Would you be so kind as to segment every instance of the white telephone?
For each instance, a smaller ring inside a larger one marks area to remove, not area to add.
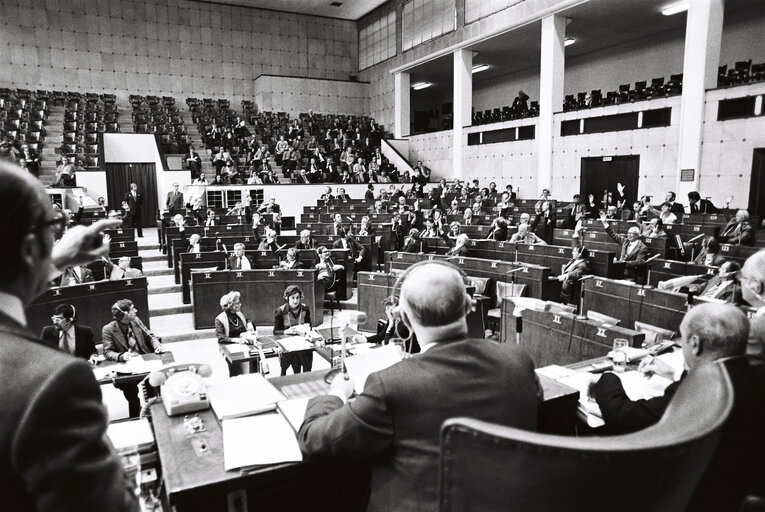
[[[149,383],[153,386],[161,386],[161,397],[168,416],[183,414],[206,409],[210,406],[202,377],[208,377],[213,373],[211,368],[208,364],[178,363],[165,366],[161,369],[152,372],[149,376]]]

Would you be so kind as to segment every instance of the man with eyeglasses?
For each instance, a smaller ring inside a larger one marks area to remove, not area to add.
[[[18,510],[135,511],[138,506],[132,485],[125,475],[120,463],[105,439],[107,420],[100,389],[87,362],[40,343],[28,328],[24,309],[45,289],[48,282],[63,268],[85,264],[106,255],[108,248],[102,242],[102,231],[121,225],[119,221],[103,220],[88,226],[72,226],[54,246],[54,228],[61,227],[62,219],[54,215],[46,192],[40,182],[13,164],[0,161],[0,203],[15,214],[11,216],[0,216],[0,311],[0,430],[14,434],[0,439],[0,503]]]

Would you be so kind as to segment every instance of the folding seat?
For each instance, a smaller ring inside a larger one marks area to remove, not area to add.
[[[624,84],[619,86],[618,103],[624,103],[629,102],[630,92],[630,84]]]
[[[646,91],[647,81],[640,81],[635,83],[634,96],[635,99],[646,99]]]
[[[649,94],[653,97],[657,96],[661,96],[665,94],[664,87],[664,77],[660,77],[651,79],[651,86],[649,90]]]
[[[86,133],[90,133],[99,131],[98,130],[98,123],[96,122],[87,122],[85,125],[85,129]]]
[[[577,94],[577,109],[587,108],[586,96],[587,96],[586,92],[580,92],[578,93]]]
[[[105,128],[106,128],[106,132],[111,133],[115,133],[119,132],[119,128],[117,123],[115,122],[111,122],[113,123],[106,123]]]
[[[98,144],[88,143],[86,146],[86,153],[89,154],[98,154],[99,152]]]
[[[39,142],[30,142],[28,141],[27,145],[29,149],[31,154],[35,155],[39,155],[40,150],[40,146]]]
[[[670,79],[665,88],[665,95],[674,95],[681,94],[682,90],[682,86],[683,74],[674,74],[670,75]]]
[[[63,137],[64,142],[67,143],[73,143],[77,142],[77,133],[75,132],[64,132]]]
[[[90,144],[95,143],[97,143],[98,139],[98,134],[94,132],[95,133],[87,133],[85,136],[85,142]]]
[[[32,120],[29,127],[35,131],[43,132],[45,131],[44,129],[43,120]]]
[[[97,112],[92,111],[90,112],[86,112],[84,118],[85,122],[94,122],[98,120],[98,116]]]
[[[99,157],[97,156],[91,155],[87,155],[85,161],[85,167],[88,168],[98,168],[99,166]]]
[[[750,81],[760,81],[765,79],[765,63],[756,64],[751,66]]]
[[[61,148],[61,153],[67,155],[67,156],[74,155],[77,153],[77,145],[73,143],[64,143]]]
[[[25,137],[26,142],[38,142],[41,140],[40,133],[39,131],[28,131],[26,134],[26,139]]]

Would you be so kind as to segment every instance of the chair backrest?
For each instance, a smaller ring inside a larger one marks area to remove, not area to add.
[[[496,307],[501,307],[502,301],[507,298],[514,297],[520,297],[525,294],[526,286],[525,284],[516,284],[497,281],[496,286]]]
[[[636,331],[640,332],[645,334],[644,346],[648,347],[654,344],[665,340],[669,340],[673,339],[675,335],[675,331],[669,330],[639,321],[635,321],[634,327]]]
[[[445,421],[441,431],[440,492],[440,511],[507,512],[619,510],[623,512],[658,512],[683,510],[713,455],[723,426],[733,406],[733,389],[723,363],[712,363],[695,369],[680,387],[659,423],[639,432],[620,436],[586,437],[561,436],[537,433],[466,418],[456,418]],[[640,490],[647,477],[651,479],[650,490]]]
[[[622,320],[594,311],[589,310],[591,311],[587,311],[586,315],[588,319],[600,322],[605,324],[609,324],[613,326],[618,326]]]
[[[470,281],[470,285],[474,288],[474,294],[482,295],[486,292],[490,278],[484,277],[480,277],[468,276],[468,280]]]

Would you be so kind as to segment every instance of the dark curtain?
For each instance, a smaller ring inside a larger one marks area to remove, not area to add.
[[[158,205],[156,175],[156,167],[154,163],[105,163],[107,185],[108,203],[112,209],[120,209],[124,196],[129,192],[131,183],[137,183],[138,191],[143,196],[143,204],[141,212],[141,226],[146,227],[154,225]]]

